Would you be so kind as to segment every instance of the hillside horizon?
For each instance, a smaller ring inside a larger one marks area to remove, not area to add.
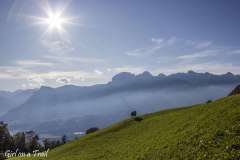
[[[236,160],[240,158],[239,151],[239,133],[240,95],[233,95],[210,103],[200,104],[194,106],[184,107],[161,111],[144,115],[140,117],[140,121],[133,118],[127,119],[108,127],[74,140],[64,145],[49,151],[48,158],[59,160],[88,159],[160,159],[168,158],[173,159],[221,159],[228,158]],[[13,160],[22,160],[26,159],[35,160],[42,159],[38,157],[24,158],[13,158]]]

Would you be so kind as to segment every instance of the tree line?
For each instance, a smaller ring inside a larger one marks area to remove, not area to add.
[[[41,142],[40,140],[39,142],[39,137],[34,131],[20,132],[17,133],[13,135],[10,134],[8,128],[7,129],[7,124],[2,121],[0,123],[0,160],[1,160],[1,156],[3,157],[4,153],[8,150],[14,151],[18,150],[19,152],[32,153],[36,150],[43,151],[54,148],[66,143],[67,142],[67,138],[66,135],[63,135],[62,140],[53,141],[53,140],[46,139]]]

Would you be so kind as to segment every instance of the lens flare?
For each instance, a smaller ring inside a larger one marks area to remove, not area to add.
[[[54,14],[50,14],[48,18],[46,20],[47,23],[49,24],[50,28],[55,29],[53,28],[59,29],[62,25],[64,22],[64,20],[59,13],[54,13],[56,14],[52,13]]]
[[[57,31],[62,38],[66,38],[67,37],[67,33],[65,30],[66,25],[75,24],[79,25],[76,23],[76,19],[73,17],[64,16],[65,9],[67,8],[69,1],[66,0],[65,3],[64,3],[60,5],[56,8],[52,8],[48,1],[37,1],[39,6],[44,12],[46,16],[44,17],[35,17],[36,23],[37,24],[41,24],[46,26],[46,29],[44,33],[43,32],[43,36],[52,35],[50,34]]]

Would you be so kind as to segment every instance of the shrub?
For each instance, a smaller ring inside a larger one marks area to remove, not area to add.
[[[135,117],[134,120],[139,122],[143,120],[143,118],[139,117]]]
[[[90,128],[85,131],[86,134],[89,134],[94,132],[100,129],[96,127],[92,127],[94,128]]]
[[[213,101],[210,99],[205,103],[211,103]]]

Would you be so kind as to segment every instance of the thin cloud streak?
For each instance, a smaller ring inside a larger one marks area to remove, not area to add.
[[[198,52],[191,54],[180,56],[179,59],[189,59],[202,58],[212,56],[218,55],[217,51],[205,50],[207,51]]]
[[[166,40],[158,38],[153,38],[151,39],[152,43],[152,45],[144,48],[139,48],[132,51],[129,51],[125,53],[126,55],[136,57],[146,57],[150,56],[160,49],[167,46],[172,44],[176,42],[178,40],[174,37],[169,38],[171,39]]]
[[[40,72],[35,72],[28,69],[17,66],[14,66],[10,67],[0,67],[0,79],[28,79],[29,81],[29,76],[31,80],[35,79],[39,79],[40,78],[44,80],[49,79],[56,79],[64,77],[67,77],[72,78],[77,80],[81,79],[94,79],[101,78],[94,71],[90,72],[86,71],[78,71],[80,70],[74,71],[58,71]]]
[[[189,46],[200,49],[203,48],[207,48],[213,46],[213,42],[212,41],[198,42],[191,40],[181,40],[182,42],[185,46]]]
[[[41,40],[42,45],[47,49],[49,53],[59,55],[67,54],[75,50],[75,49],[72,44],[72,41],[68,39],[67,39],[63,41],[64,40],[59,41],[61,40],[55,41],[51,41],[47,39],[42,39],[44,40]]]
[[[236,55],[240,55],[240,49],[236,49],[238,50],[234,50],[230,52],[229,53],[229,54]]]
[[[32,60],[29,59],[25,59],[27,60],[17,60],[14,62],[18,65],[30,67],[35,66],[53,66],[53,63],[45,62],[39,60],[35,60],[31,59]]]
[[[69,56],[60,55],[62,56],[46,55],[41,56],[46,59],[47,59],[51,60],[65,63],[70,62],[88,63],[105,63],[109,61],[108,59],[95,58],[85,57],[76,57],[68,55]]]
[[[103,76],[104,74],[105,73],[97,69],[95,69],[94,72],[99,76]]]

